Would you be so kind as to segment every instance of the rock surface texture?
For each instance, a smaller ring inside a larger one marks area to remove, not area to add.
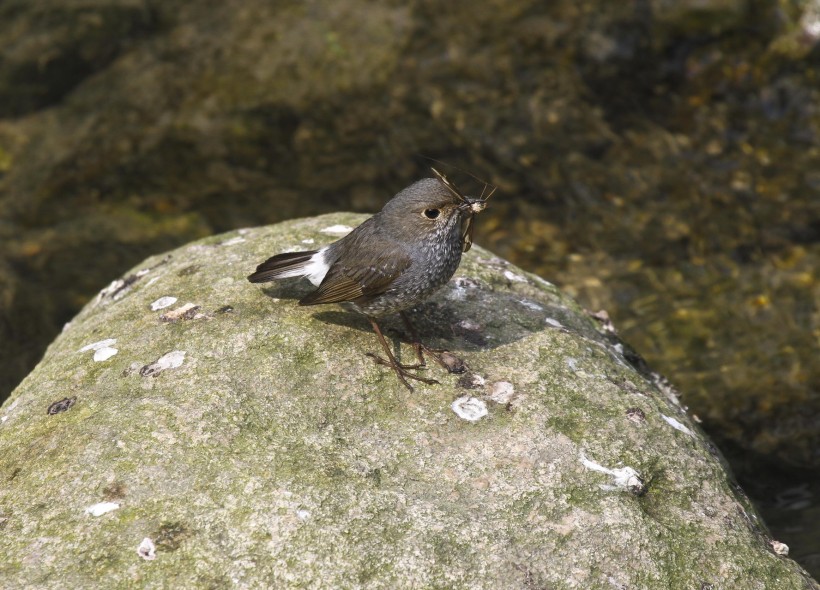
[[[434,298],[411,313],[425,343],[450,350],[467,361],[469,371],[459,376],[429,369],[442,384],[408,392],[388,369],[376,365],[363,354],[378,347],[365,319],[335,307],[303,308],[295,303],[311,286],[296,281],[259,288],[244,279],[259,261],[274,253],[326,244],[365,218],[359,215],[336,214],[212,237],[149,259],[102,291],[66,328],[0,411],[0,587],[13,588],[175,588],[720,589],[818,589],[818,585],[775,543],[726,472],[715,451],[678,404],[673,393],[603,326],[549,284],[476,247],[465,256],[458,274]],[[385,324],[397,343],[402,322]]]

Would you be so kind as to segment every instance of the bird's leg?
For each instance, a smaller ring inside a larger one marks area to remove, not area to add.
[[[407,378],[414,379],[427,384],[438,384],[438,380],[421,377],[408,372],[411,369],[420,368],[425,365],[402,365],[397,360],[390,349],[388,344],[375,320],[370,318],[372,326],[389,360],[386,360],[373,353],[367,353],[367,355],[374,359],[376,363],[388,366],[392,368],[401,382],[412,392],[414,388],[408,383]]]
[[[467,365],[463,360],[444,349],[433,349],[421,343],[420,339],[409,318],[404,311],[400,311],[400,315],[407,329],[410,333],[412,340],[412,344],[421,368],[427,365],[424,358],[424,353],[431,357],[436,363],[447,370],[451,373],[464,373],[467,369]]]
[[[423,358],[419,356],[419,363],[415,364],[407,364],[399,363],[395,356],[391,352],[376,322],[371,317],[371,322],[375,331],[381,342],[390,360],[386,360],[373,353],[367,353],[376,363],[392,367],[394,364],[404,370],[413,370],[426,368],[427,366]]]
[[[399,313],[412,340],[411,344],[414,350],[418,360],[418,365],[421,367],[426,367],[426,362],[424,358],[423,352],[427,352],[435,361],[443,367],[448,368],[440,359],[438,355],[446,351],[443,350],[431,349],[422,344],[416,331],[405,312],[401,311]]]

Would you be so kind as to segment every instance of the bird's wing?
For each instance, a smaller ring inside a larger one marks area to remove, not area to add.
[[[341,259],[332,264],[324,279],[317,290],[300,300],[300,305],[309,305],[355,301],[377,296],[385,292],[393,282],[398,277],[411,265],[412,259],[399,249],[395,247],[380,252],[376,257],[355,265]]]

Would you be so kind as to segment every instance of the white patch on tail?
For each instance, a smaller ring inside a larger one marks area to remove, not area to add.
[[[325,247],[316,252],[307,262],[283,273],[279,275],[275,278],[304,277],[308,278],[313,285],[317,287],[321,283],[328,271],[329,265],[325,260],[324,254],[327,248]]]

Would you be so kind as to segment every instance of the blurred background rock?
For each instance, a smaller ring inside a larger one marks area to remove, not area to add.
[[[96,291],[146,256],[214,232],[336,210],[375,211],[397,190],[427,172],[429,156],[480,176],[500,187],[476,231],[477,242],[558,284],[590,309],[607,309],[622,335],[679,388],[682,398],[729,457],[744,487],[758,501],[776,538],[792,546],[792,555],[818,577],[820,566],[820,156],[820,0],[563,0],[372,2],[349,0],[332,2],[72,0],[6,0],[0,4],[0,361],[0,400],[26,375],[61,328]],[[455,170],[452,179],[475,192],[482,186]]]

